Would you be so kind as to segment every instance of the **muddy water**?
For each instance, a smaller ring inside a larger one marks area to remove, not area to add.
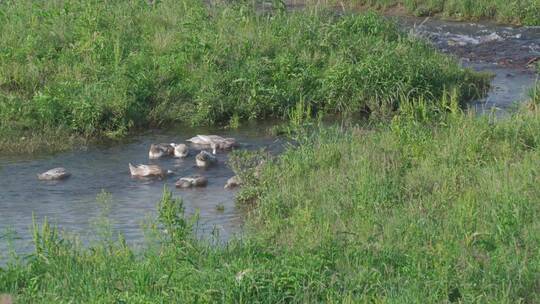
[[[0,157],[0,260],[8,245],[4,235],[9,229],[12,238],[15,234],[15,248],[24,251],[30,249],[29,244],[31,234],[29,230],[33,213],[39,221],[45,217],[65,230],[80,234],[83,239],[93,234],[92,225],[102,210],[96,197],[103,191],[111,194],[109,216],[115,229],[125,234],[127,241],[138,243],[144,237],[140,226],[145,217],[154,213],[165,186],[172,190],[175,196],[183,199],[187,214],[199,213],[200,218],[197,230],[198,235],[218,235],[219,239],[227,239],[241,230],[243,216],[242,211],[234,206],[234,198],[236,191],[223,189],[227,179],[234,175],[226,163],[228,153],[218,153],[218,166],[206,169],[194,167],[196,150],[186,159],[176,159],[172,158],[148,161],[148,149],[151,143],[160,142],[180,142],[197,134],[211,133],[238,138],[242,145],[241,149],[258,149],[264,147],[277,154],[284,144],[266,134],[267,126],[252,126],[235,131],[226,132],[222,130],[202,129],[197,130],[181,128],[144,134],[130,138],[127,143],[108,146],[92,147],[82,151],[77,151],[29,159]],[[174,176],[164,180],[143,181],[131,178],[128,169],[128,162],[137,163],[155,163],[174,172]],[[174,187],[175,181],[180,177],[193,174],[200,174],[208,177],[209,183],[206,188],[181,190]],[[37,180],[36,174],[61,165],[73,174],[70,178],[61,182],[45,182]],[[223,205],[224,210],[218,210],[217,204]]]
[[[415,35],[425,38],[443,52],[453,55],[460,59],[463,65],[473,68],[474,70],[492,73],[494,77],[491,84],[491,89],[486,97],[474,103],[470,106],[480,113],[491,112],[506,112],[510,110],[518,103],[526,100],[529,90],[534,84],[538,76],[535,71],[534,66],[531,62],[540,57],[540,27],[512,27],[497,25],[490,23],[473,23],[451,22],[428,18],[397,17],[397,22],[401,23]]]

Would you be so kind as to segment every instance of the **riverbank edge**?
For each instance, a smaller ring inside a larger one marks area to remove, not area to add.
[[[127,245],[122,237],[115,238],[109,230],[89,248],[78,241],[65,236],[50,225],[34,223],[35,252],[0,269],[0,291],[12,294],[17,301],[34,303],[103,302],[222,302],[227,303],[278,302],[374,302],[411,302],[438,303],[460,299],[465,303],[480,298],[487,302],[535,302],[540,295],[533,287],[538,278],[539,257],[536,253],[540,227],[534,220],[540,210],[536,198],[539,193],[535,184],[538,179],[540,111],[521,109],[515,115],[493,123],[494,118],[464,114],[451,99],[441,102],[450,109],[443,113],[419,101],[411,100],[389,125],[374,126],[372,130],[323,128],[301,138],[301,144],[263,166],[260,181],[244,189],[257,195],[250,218],[249,236],[242,240],[234,240],[225,246],[213,246],[193,238],[191,220],[184,217],[182,202],[167,190],[157,205],[159,223],[149,224],[154,236],[140,253]]]
[[[458,89],[465,99],[475,98],[488,84],[472,71],[461,67],[455,59],[440,53],[429,44],[409,36],[393,23],[374,14],[356,14],[338,18],[331,12],[284,12],[276,10],[276,15],[259,15],[257,11],[245,5],[226,5],[209,8],[198,2],[188,0],[184,3],[163,0],[152,7],[140,2],[118,3],[112,7],[100,3],[86,4],[82,1],[69,4],[60,1],[50,4],[34,3],[31,10],[18,2],[1,4],[9,13],[3,15],[6,39],[7,47],[3,49],[0,114],[0,152],[19,153],[68,149],[71,141],[80,135],[85,138],[122,138],[135,130],[181,122],[196,126],[233,124],[238,121],[287,118],[298,103],[307,103],[314,113],[393,112],[402,96],[422,96],[429,100],[438,98],[446,90]],[[34,39],[30,42],[41,45],[39,56],[31,56],[36,47],[20,48],[18,41],[29,35]],[[93,33],[97,29],[106,38],[117,37],[117,47],[98,43]],[[50,33],[53,29],[64,39],[47,41],[39,31]],[[242,20],[243,27],[217,33],[216,28],[226,28],[238,19]],[[126,35],[102,24],[122,23]],[[193,15],[169,12],[187,8],[193,9]],[[69,20],[82,23],[79,27],[63,26]],[[39,15],[49,22],[30,23]],[[86,50],[84,39],[98,45]],[[195,42],[189,45],[174,43],[186,39]],[[35,75],[26,72],[30,65],[35,65]],[[98,14],[94,8],[104,9],[109,14]],[[208,47],[202,48],[195,41],[205,41]],[[101,22],[84,23],[101,17]],[[196,29],[185,24],[200,24]]]
[[[489,22],[501,25],[514,26],[518,27],[525,26],[540,26],[540,16],[536,23],[535,22],[529,23],[524,23],[523,20],[518,19],[512,20],[496,18],[497,16],[490,17],[486,16],[482,16],[464,15],[460,16],[456,14],[450,14],[447,12],[438,10],[434,11],[426,10],[428,11],[413,11],[409,9],[402,3],[382,4],[342,4],[340,5],[330,5],[336,9],[340,9],[345,11],[350,10],[357,12],[362,12],[375,11],[385,16],[392,17],[402,17],[433,18],[453,22],[474,22],[478,23],[485,22]]]

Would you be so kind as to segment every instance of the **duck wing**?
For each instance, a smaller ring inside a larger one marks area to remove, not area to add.
[[[217,143],[225,141],[226,140],[222,137],[217,135],[198,135],[188,140],[186,140],[195,144],[206,145],[208,145],[212,143]]]
[[[208,144],[207,140],[206,140],[204,135],[198,135],[192,138],[185,140],[194,144]]]
[[[51,169],[43,173],[39,174],[38,173],[38,178],[42,180],[48,180],[63,179],[68,177],[71,175],[66,169],[62,167],[58,167],[58,168]]]
[[[153,175],[158,176],[163,175],[165,174],[165,170],[160,167],[161,166],[155,165],[146,165],[147,169],[148,175]]]
[[[203,136],[209,143],[212,142],[217,143],[219,142],[223,142],[225,139],[223,137],[216,135],[203,135]]]
[[[136,176],[147,176],[149,171],[148,166],[143,164],[133,165],[130,163],[129,162],[129,167],[131,175]]]
[[[163,151],[166,152],[171,150],[175,148],[170,144],[166,143],[159,143],[161,144],[157,144],[157,147]]]

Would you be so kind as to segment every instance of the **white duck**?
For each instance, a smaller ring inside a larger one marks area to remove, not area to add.
[[[172,143],[170,144],[174,149],[174,156],[178,158],[184,158],[188,156],[189,154],[189,149],[187,145],[185,144],[178,144]]]
[[[167,176],[167,175],[172,173],[172,171],[162,169],[160,166],[156,165],[146,165],[140,164],[135,166],[130,163],[129,162],[129,167],[131,175],[134,177],[158,177],[162,178]]]
[[[174,154],[174,147],[170,144],[165,144],[161,143],[163,144],[151,144],[151,146],[149,152],[149,158],[152,159],[157,159],[165,156],[169,156]]]
[[[59,168],[54,168],[47,171],[38,175],[38,179],[41,180],[62,180],[67,178],[71,176],[71,172],[70,174],[66,169],[62,167],[57,167]]]
[[[207,186],[208,182],[208,178],[199,175],[195,175],[193,176],[189,176],[180,178],[176,183],[175,186],[178,188],[184,188],[199,187],[203,187]]]
[[[198,147],[203,148],[210,148],[213,150],[213,154],[215,154],[217,150],[230,150],[230,149],[238,146],[236,139],[232,138],[224,138],[220,136],[216,135],[198,135],[194,137],[187,140]]]

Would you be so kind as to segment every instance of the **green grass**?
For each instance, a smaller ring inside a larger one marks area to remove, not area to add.
[[[489,19],[502,23],[522,25],[540,25],[540,3],[536,0],[436,0],[352,0],[345,2],[349,5],[365,5],[383,10],[397,5],[401,5],[410,13],[420,16],[428,16],[436,14],[440,14],[446,17],[459,20],[470,20]]]
[[[155,235],[144,249],[137,251],[129,248],[122,240],[114,241],[108,233],[88,248],[57,234],[47,224],[35,233],[36,251],[29,259],[3,267],[0,271],[0,292],[10,293],[21,303],[111,303],[168,303],[172,302],[281,303],[317,302],[342,303],[538,303],[540,299],[540,223],[540,187],[540,112],[520,112],[499,120],[494,117],[461,114],[455,98],[445,98],[437,107],[419,99],[401,103],[400,114],[389,124],[376,125],[369,129],[322,128],[299,139],[301,143],[265,165],[259,180],[242,191],[252,193],[254,199],[246,239],[215,247],[192,238],[190,221],[183,218],[182,204],[166,192],[159,206],[159,223],[153,223]]]
[[[456,61],[437,53],[432,47],[399,31],[395,25],[372,14],[337,17],[333,13],[317,11],[256,13],[250,4],[219,4],[209,7],[196,0],[156,1],[156,5],[148,5],[146,1],[23,1],[0,1],[0,139],[0,152],[12,151],[29,145],[18,139],[31,137],[52,138],[59,133],[86,139],[103,137],[118,138],[134,130],[180,122],[195,125],[236,125],[239,121],[283,117],[300,101],[307,102],[315,112],[391,112],[396,109],[402,95],[437,100],[444,90],[456,88],[465,99],[477,94],[487,86],[486,79],[460,67]],[[70,145],[59,140],[46,142],[62,146]],[[39,140],[26,150],[35,151],[40,145]]]
[[[2,155],[47,154],[62,151],[76,149],[95,142],[93,140],[75,135],[62,128],[53,129],[52,127],[45,130],[28,130],[23,132],[10,129],[7,127],[0,131],[0,151]]]

